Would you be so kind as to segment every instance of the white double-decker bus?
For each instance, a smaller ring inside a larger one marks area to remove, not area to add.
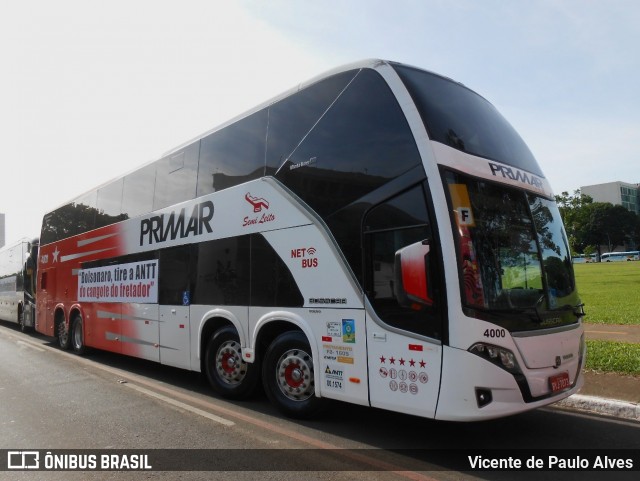
[[[339,68],[303,84],[152,162],[93,190],[47,214],[43,220],[39,266],[37,331],[58,338],[60,346],[82,352],[89,346],[205,373],[213,389],[227,398],[247,398],[261,382],[269,398],[288,416],[311,417],[328,398],[438,419],[473,420],[505,416],[552,403],[576,392],[583,383],[584,342],[580,307],[566,235],[549,184],[523,140],[487,100],[460,84],[435,74],[393,62],[371,60]]]

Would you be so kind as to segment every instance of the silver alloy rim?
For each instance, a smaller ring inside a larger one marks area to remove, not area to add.
[[[299,349],[291,349],[283,354],[278,361],[276,374],[278,385],[282,393],[288,398],[294,401],[304,401],[313,396],[315,391],[314,380],[313,361],[310,355],[304,351]]]
[[[74,346],[77,350],[78,349],[82,347],[82,324],[78,323],[76,327],[74,327],[73,338]]]
[[[239,342],[232,340],[224,342],[218,349],[216,356],[215,367],[220,378],[227,384],[240,384],[244,379],[247,372],[247,364],[242,361],[242,354]]]

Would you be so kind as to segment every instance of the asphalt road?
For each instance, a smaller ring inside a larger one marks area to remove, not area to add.
[[[337,480],[341,479],[384,480],[474,479],[503,480],[514,479],[514,471],[477,471],[461,473],[457,453],[500,458],[521,449],[522,459],[538,456],[547,459],[552,455],[569,463],[578,456],[610,455],[635,456],[634,471],[585,471],[569,468],[559,471],[531,471],[517,473],[518,479],[636,479],[640,471],[640,424],[547,408],[504,419],[477,423],[446,423],[340,403],[332,403],[319,421],[291,421],[280,416],[262,394],[250,402],[229,402],[214,396],[200,375],[122,356],[95,351],[85,358],[58,350],[50,340],[36,335],[25,335],[8,324],[0,323],[0,450],[50,450],[57,452],[107,453],[115,449],[130,449],[137,453],[161,449],[170,451],[151,451],[154,464],[164,466],[175,456],[198,465],[195,456],[205,456],[205,466],[216,465],[214,471],[70,472],[0,472],[0,479],[275,479],[283,481],[306,479]]]

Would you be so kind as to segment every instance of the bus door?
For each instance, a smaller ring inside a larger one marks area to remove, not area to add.
[[[400,250],[395,263],[378,262],[374,274],[376,281],[376,292],[369,292],[370,300],[367,311],[366,327],[367,333],[370,396],[371,406],[434,418],[438,398],[442,363],[442,345],[438,341],[416,337],[405,331],[424,331],[430,323],[440,325],[440,321],[429,312],[432,299],[420,293],[421,286],[410,285],[412,276],[418,271],[423,276],[424,268],[412,268],[409,264],[416,263],[420,257],[420,264],[424,267],[425,246],[419,241]]]
[[[441,377],[443,324],[440,290],[441,264],[438,259],[438,249],[432,231],[427,212],[423,187],[419,185],[370,209],[364,221],[365,282],[367,314],[366,318],[370,396],[371,406],[429,417],[435,415]]]
[[[367,325],[368,334],[370,380],[369,381],[371,406],[426,417],[434,417],[439,393],[441,366],[441,346],[412,341],[405,336],[380,329],[378,325],[369,318]]]
[[[191,362],[190,341],[190,317],[189,313],[192,293],[191,278],[191,252],[189,246],[181,246],[162,250],[159,257],[159,297],[158,316],[159,338],[159,357],[160,363],[189,370]]]
[[[39,276],[38,295],[36,299],[37,303],[36,308],[36,329],[40,332],[50,336],[54,336],[54,307],[56,299],[56,267],[45,269],[41,269]]]
[[[186,369],[190,369],[190,331],[189,306],[168,305],[170,306],[161,305],[159,308],[159,336],[160,362],[163,364]]]

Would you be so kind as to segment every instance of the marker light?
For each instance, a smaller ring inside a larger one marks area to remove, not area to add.
[[[505,348],[485,343],[477,343],[470,347],[468,351],[487,360],[511,373],[522,373],[517,360],[513,352]]]

